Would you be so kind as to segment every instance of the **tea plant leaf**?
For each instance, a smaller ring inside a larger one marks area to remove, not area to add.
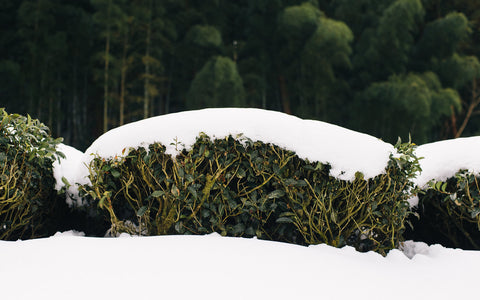
[[[275,199],[283,197],[285,194],[286,193],[282,190],[276,190],[272,192],[267,195],[267,199]]]
[[[151,197],[156,198],[161,197],[165,195],[165,192],[160,190],[158,190],[154,191],[151,195]]]
[[[277,218],[276,222],[279,223],[293,223],[293,222],[290,218],[286,217],[279,217],[281,218]]]
[[[114,169],[113,170],[112,168],[111,173],[114,178],[119,178],[121,174],[118,170]]]
[[[142,206],[136,213],[137,217],[143,217],[143,216],[146,212],[148,209],[148,207],[146,206]]]

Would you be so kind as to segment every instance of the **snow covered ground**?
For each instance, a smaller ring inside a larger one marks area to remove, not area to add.
[[[480,267],[480,252],[447,249],[437,245],[429,247],[422,243],[407,243],[406,253],[410,255],[420,252],[411,259],[399,250],[392,250],[386,258],[372,252],[360,253],[349,247],[339,249],[324,245],[306,247],[262,240],[222,237],[216,234],[204,236],[171,236],[147,237],[91,238],[76,236],[72,231],[44,239],[10,242],[0,241],[0,298],[4,300],[19,299],[83,299],[291,299],[473,299],[478,297],[478,271]]]
[[[49,238],[14,242],[0,241],[0,299],[192,299],[447,299],[478,298],[478,271],[480,267],[480,252],[445,248],[438,245],[429,246],[420,242],[405,242],[403,250],[391,250],[386,258],[376,253],[360,253],[349,247],[339,249],[323,245],[307,247],[254,239],[228,238],[213,234],[205,236],[169,236],[151,237],[89,238],[73,232],[65,232]],[[60,149],[68,158],[54,167],[59,189],[63,175],[72,183],[85,181],[85,164],[92,158],[92,153],[108,157],[122,154],[124,148],[141,146],[156,141],[169,146],[170,153],[175,154],[179,146],[189,148],[200,131],[212,137],[221,138],[229,134],[242,134],[250,139],[273,143],[297,152],[302,158],[331,163],[333,175],[349,181],[357,171],[361,171],[369,178],[383,172],[389,157],[395,150],[393,146],[373,137],[317,121],[304,120],[279,113],[252,109],[209,109],[162,116],[126,125],[102,136],[84,153],[63,144]],[[457,154],[458,146],[451,142],[419,146],[420,156],[426,157],[424,165],[425,173],[417,183],[424,183],[430,179],[444,176],[449,172],[454,174],[459,166],[479,171],[480,163],[475,156],[480,145],[477,138],[458,140],[463,150],[471,152]],[[175,140],[180,143],[170,145]]]

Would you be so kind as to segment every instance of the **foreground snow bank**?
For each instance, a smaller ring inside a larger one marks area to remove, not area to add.
[[[480,157],[479,153],[480,145],[480,137],[470,137],[468,138],[460,138],[442,141],[421,145],[416,150],[417,157],[421,158],[420,163],[422,171],[415,181],[418,186],[422,188],[426,188],[427,183],[433,179],[441,181],[445,181],[446,179],[454,176],[456,172],[463,169],[478,174],[480,171]]]
[[[331,175],[344,180],[353,180],[357,171],[362,172],[367,179],[375,176],[384,172],[390,155],[396,151],[393,146],[374,137],[337,126],[318,121],[306,120],[282,113],[258,109],[230,108],[217,108],[183,112],[164,115],[128,124],[111,130],[98,138],[86,151],[82,160],[82,166],[92,160],[94,154],[107,158],[121,155],[130,147],[145,147],[154,142],[159,142],[167,147],[167,153],[175,155],[181,150],[192,146],[201,131],[212,138],[223,138],[229,135],[236,136],[242,135],[255,141],[270,143],[295,152],[300,157],[313,162],[317,161],[331,164]],[[74,181],[82,184],[86,184],[87,169],[83,166]]]
[[[3,285],[0,294],[1,299],[153,299],[367,299],[451,299],[474,298],[478,296],[476,271],[480,268],[480,252],[447,249],[437,245],[429,247],[422,243],[406,243],[411,259],[398,250],[392,250],[386,258],[374,253],[360,253],[349,247],[339,249],[324,245],[305,247],[294,245],[253,239],[227,238],[214,234],[206,236],[163,236],[155,237],[91,238],[79,237],[70,232],[44,239],[10,242],[0,241],[0,281]]]

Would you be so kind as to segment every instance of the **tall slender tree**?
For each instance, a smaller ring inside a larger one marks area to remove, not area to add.
[[[92,5],[95,7],[96,11],[93,17],[94,21],[101,29],[101,35],[104,40],[104,48],[102,57],[103,65],[103,131],[106,132],[109,127],[109,105],[111,101],[110,92],[112,78],[111,73],[111,61],[116,58],[114,54],[111,50],[111,46],[114,33],[118,32],[122,24],[125,20],[125,15],[119,5],[124,1],[118,0],[91,0]]]

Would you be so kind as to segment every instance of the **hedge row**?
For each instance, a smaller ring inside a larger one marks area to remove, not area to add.
[[[60,207],[65,207],[63,199],[57,197],[54,187],[55,181],[52,170],[52,164],[56,157],[63,155],[55,150],[56,146],[62,139],[53,139],[49,134],[48,127],[36,120],[16,114],[8,114],[4,109],[0,107],[0,239],[11,240],[49,235],[57,229],[56,216]]]
[[[392,155],[384,173],[366,181],[359,172],[352,182],[339,180],[329,175],[330,165],[302,160],[294,153],[270,144],[252,141],[247,138],[236,139],[232,137],[212,140],[207,135],[200,135],[191,149],[173,158],[165,153],[165,147],[157,143],[146,148],[130,149],[128,155],[111,159],[96,157],[90,165],[90,184],[81,187],[84,196],[88,196],[91,208],[99,207],[107,212],[111,223],[110,234],[115,235],[123,232],[145,235],[172,234],[200,234],[217,232],[223,235],[252,237],[303,244],[326,243],[335,246],[351,245],[362,251],[374,250],[383,253],[398,246],[409,210],[407,201],[412,184],[410,180],[418,169],[418,163],[411,144],[399,144],[396,149],[403,154],[398,157]]]
[[[10,115],[0,108],[0,240],[48,236],[59,230],[77,229],[91,235],[117,235],[123,232],[145,235],[172,234],[200,234],[217,232],[223,235],[253,237],[295,243],[303,245],[325,243],[335,246],[351,245],[361,251],[373,250],[383,254],[396,247],[403,237],[467,249],[480,249],[480,200],[479,175],[460,170],[455,176],[445,181],[431,181],[427,189],[419,193],[419,204],[414,211],[420,218],[413,218],[407,200],[416,191],[411,180],[419,170],[419,163],[414,154],[414,146],[409,143],[395,145],[400,155],[392,156],[384,173],[366,181],[360,172],[353,181],[342,181],[331,176],[329,165],[300,159],[296,154],[273,145],[252,141],[245,137],[211,140],[207,135],[200,135],[193,147],[173,158],[165,153],[165,145],[153,144],[147,148],[130,149],[126,156],[109,159],[97,157],[89,165],[91,185],[79,187],[87,206],[68,208],[63,198],[55,194],[51,163],[63,155],[55,149],[62,139],[52,139],[45,125],[36,120],[18,115]],[[409,221],[414,227],[404,232]]]
[[[459,170],[454,176],[444,181],[434,180],[430,181],[426,190],[419,192],[419,203],[415,210],[419,217],[412,220],[414,230],[409,230],[406,237],[430,243],[439,243],[448,247],[455,247],[465,249],[473,249],[480,250],[480,179],[479,174],[475,174],[464,170]]]

